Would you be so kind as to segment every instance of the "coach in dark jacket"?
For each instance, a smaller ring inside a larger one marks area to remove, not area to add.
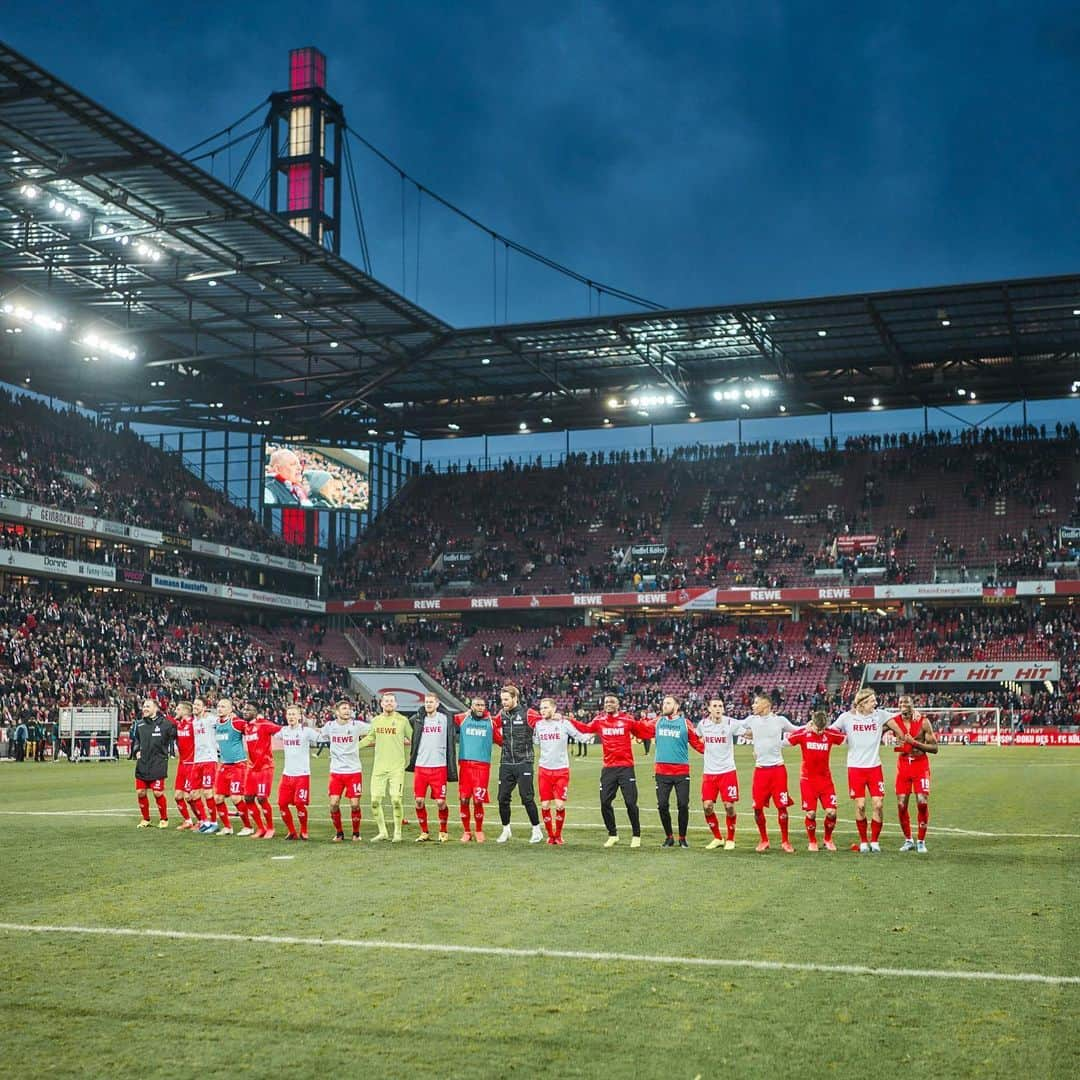
[[[169,718],[160,714],[157,703],[151,699],[146,699],[141,706],[141,720],[131,728],[131,746],[130,755],[136,759],[135,784],[140,813],[142,817],[139,827],[144,828],[150,826],[148,791],[153,791],[159,815],[159,828],[167,828],[167,803],[164,791],[169,755],[177,737],[177,729]]]
[[[527,710],[520,700],[520,692],[516,686],[507,685],[500,690],[501,709],[496,718],[497,725],[501,727],[502,741],[499,776],[498,803],[502,832],[496,842],[505,843],[511,838],[510,821],[511,815],[510,802],[515,786],[532,827],[531,843],[541,842],[540,819],[534,796],[534,734]]]

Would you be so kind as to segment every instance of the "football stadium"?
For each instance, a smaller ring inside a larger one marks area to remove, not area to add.
[[[572,269],[565,234],[542,253],[436,192],[370,142],[334,82],[361,54],[329,33],[321,46],[285,42],[254,110],[181,153],[168,126],[148,131],[19,49],[0,43],[0,1053],[6,1076],[408,1076],[412,1077],[1075,1076],[1080,1068],[1080,272],[704,305],[655,302]],[[458,233],[423,225],[440,214],[476,236],[483,318],[434,314],[420,282],[471,274]],[[565,318],[510,315],[541,274],[577,291]],[[159,115],[201,93],[161,67]]]

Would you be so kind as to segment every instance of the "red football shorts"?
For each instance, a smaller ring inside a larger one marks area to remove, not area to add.
[[[148,790],[158,793],[163,793],[165,788],[165,778],[161,778],[149,781],[136,777],[135,782],[135,788],[137,792]]]
[[[548,802],[553,801],[566,802],[570,776],[570,769],[552,769],[538,768],[538,777],[539,798],[541,802]]]
[[[359,799],[362,793],[363,783],[363,777],[361,772],[349,773],[338,773],[330,772],[329,777],[328,793],[331,797],[344,795],[347,799]]]
[[[784,764],[772,766],[759,766],[754,769],[752,784],[752,804],[754,809],[763,809],[771,801],[778,810],[791,805],[792,801],[788,792],[787,777],[787,770]]]
[[[866,768],[848,767],[849,795],[852,799],[862,798],[867,788],[871,797],[883,797],[885,793],[885,786],[882,767],[881,765]]]
[[[192,784],[194,780],[194,766],[189,762],[180,762],[177,767],[174,785],[175,792],[190,793],[193,789]]]
[[[819,801],[824,810],[835,810],[837,806],[837,797],[834,784],[831,776],[813,776],[800,778],[800,789],[803,811],[814,812]]]
[[[459,763],[459,800],[463,802],[470,800],[486,803],[490,802],[489,792],[490,764],[484,762],[465,760]]]
[[[216,762],[196,762],[192,764],[191,791],[213,791],[218,767]]]
[[[421,800],[425,797],[429,789],[434,800],[445,800],[447,785],[447,770],[446,766],[438,767],[430,767],[416,766],[414,770],[413,786],[414,790],[414,797]]]
[[[910,762],[900,757],[895,780],[895,793],[898,795],[914,793],[918,795],[928,795],[930,791],[930,768],[928,759],[924,758],[920,761]]]
[[[278,788],[278,806],[297,805],[308,806],[310,797],[310,774],[300,776],[282,776]]]
[[[736,803],[739,799],[739,789],[737,772],[733,770],[720,774],[704,774],[702,778],[701,797],[703,802],[711,802]]]
[[[272,790],[274,770],[272,766],[270,768],[258,769],[248,768],[246,773],[243,790],[244,797],[253,797],[268,798]]]
[[[245,764],[239,763],[224,763],[219,766],[214,791],[217,798],[232,797],[239,797],[243,794],[244,781],[247,768]]]

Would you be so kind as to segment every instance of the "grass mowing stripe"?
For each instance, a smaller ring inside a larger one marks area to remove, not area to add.
[[[142,928],[41,925],[0,922],[0,930],[28,933],[87,935],[217,942],[402,951],[454,955],[472,955],[530,959],[548,959],[771,971],[868,976],[1061,985],[1080,985],[1080,976],[961,970],[916,969],[702,957],[689,957],[547,949],[521,949],[485,946],[354,939],[235,934]]]

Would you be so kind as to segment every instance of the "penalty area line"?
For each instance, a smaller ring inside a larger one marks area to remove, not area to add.
[[[43,925],[0,922],[0,930],[21,933],[120,937],[322,948],[342,948],[450,955],[484,956],[515,959],[548,959],[572,961],[624,963],[658,966],[845,975],[859,977],[920,978],[927,979],[1059,985],[1080,985],[1080,976],[1050,975],[1039,973],[933,969],[912,969],[856,965],[624,953],[536,948],[525,949],[485,946],[356,939],[234,934],[146,928],[94,927],[71,925]]]

